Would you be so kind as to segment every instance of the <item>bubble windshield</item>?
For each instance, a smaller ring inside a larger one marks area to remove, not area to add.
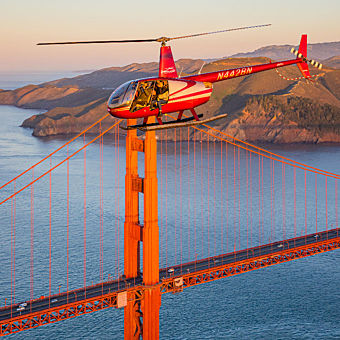
[[[130,106],[132,102],[136,89],[138,82],[136,81],[130,81],[128,82],[123,84],[116,89],[111,95],[108,101],[108,107],[111,108],[116,108],[126,106]]]

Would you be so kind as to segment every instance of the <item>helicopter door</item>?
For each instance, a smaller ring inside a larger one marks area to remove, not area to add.
[[[166,80],[156,80],[155,83],[153,90],[150,106],[150,109],[153,110],[158,108],[161,113],[161,107],[167,103],[169,98],[169,90],[168,81]]]

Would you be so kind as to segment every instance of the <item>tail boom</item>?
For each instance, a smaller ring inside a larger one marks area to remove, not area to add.
[[[208,73],[203,74],[184,77],[183,79],[213,83],[229,79],[231,79],[251,74],[269,70],[271,69],[283,67],[295,64],[299,64],[303,62],[303,59],[299,58],[300,59],[295,59],[271,63],[244,67],[240,68],[231,69]]]
[[[268,70],[287,66],[297,64],[304,78],[308,79],[311,78],[307,62],[309,61],[307,58],[307,34],[302,35],[298,51],[292,48],[292,52],[298,57],[296,59],[288,60],[277,62],[272,62],[265,64],[244,67],[202,74],[185,77],[184,79],[197,81],[208,82],[212,83],[225,80],[247,75]],[[321,68],[320,64],[314,61],[310,61],[313,66]]]

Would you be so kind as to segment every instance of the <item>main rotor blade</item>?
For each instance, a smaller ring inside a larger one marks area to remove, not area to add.
[[[144,39],[122,40],[105,40],[83,41],[79,41],[57,42],[53,42],[39,43],[36,45],[58,45],[81,44],[93,44],[116,43],[125,43],[148,42],[159,42],[164,43],[171,40],[187,38],[214,34],[218,33],[234,31],[243,30],[262,27],[271,26],[271,24],[262,24],[264,25],[259,25],[235,28],[216,31],[203,33],[194,34],[182,36],[175,37],[169,38],[171,37],[161,37],[157,39]]]
[[[229,29],[222,30],[210,32],[194,34],[189,35],[181,36],[170,38],[167,39],[171,40],[180,39],[194,37],[206,35],[214,34],[218,33],[234,31],[250,29],[254,28],[258,28],[262,27],[271,26],[271,24],[264,24],[262,25],[257,25],[253,26],[241,27]]]
[[[87,44],[114,43],[121,43],[140,42],[154,42],[159,41],[156,39],[140,39],[136,40],[102,40],[88,41],[84,41],[56,42],[37,43],[37,45],[59,45],[78,44]]]

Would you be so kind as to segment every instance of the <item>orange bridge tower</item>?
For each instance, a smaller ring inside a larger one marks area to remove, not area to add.
[[[124,312],[124,331],[125,339],[159,339],[159,311],[161,303],[161,298],[159,282],[159,239],[158,216],[158,195],[157,172],[157,147],[155,131],[146,132],[144,140],[138,138],[136,130],[128,130],[126,140],[126,166],[125,189],[125,213],[124,236],[124,273],[126,278],[134,278],[139,276],[141,272],[140,252],[142,248],[142,268],[144,289],[140,292],[134,290],[127,293],[127,303]],[[138,176],[138,152],[144,152],[145,170],[144,179]],[[139,193],[144,194],[144,225],[140,225],[139,214]],[[136,120],[128,120],[128,125],[136,125]]]

